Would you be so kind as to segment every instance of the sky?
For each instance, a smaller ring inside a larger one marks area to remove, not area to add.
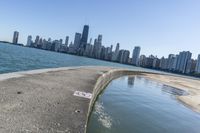
[[[193,54],[193,58],[197,58],[197,55],[200,54],[200,0],[0,0],[0,40],[5,41],[12,41],[13,33],[15,31],[20,31],[19,42],[26,44],[27,38],[28,35],[32,35],[34,40],[36,35],[39,35],[44,38],[60,39],[64,40],[66,36],[70,36],[70,41],[73,41],[75,32],[82,32],[83,25],[88,24],[90,28],[89,38],[94,38],[101,34],[103,35],[103,45],[107,46],[114,45],[114,48],[119,41],[121,49],[128,49],[132,53],[133,48],[136,46],[141,46],[141,54],[149,55],[151,54],[156,55],[159,57],[165,56],[166,57],[171,53],[176,54],[181,51],[191,51]]]

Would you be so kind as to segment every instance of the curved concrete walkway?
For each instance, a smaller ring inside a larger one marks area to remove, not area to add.
[[[24,72],[20,72],[5,74],[0,74],[0,133],[69,133],[82,133],[86,131],[86,127],[89,114],[91,110],[97,96],[108,83],[114,78],[118,77],[122,75],[131,74],[136,73],[126,70],[122,70],[114,68],[102,67],[81,67],[77,68],[60,68],[52,69],[36,70]],[[78,97],[81,93],[83,97]],[[92,98],[90,100],[90,94],[92,94]],[[84,97],[84,95],[88,95],[89,97]],[[76,93],[76,91],[80,91]]]

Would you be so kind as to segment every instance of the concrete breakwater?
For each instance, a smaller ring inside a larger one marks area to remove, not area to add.
[[[92,107],[98,95],[110,81],[116,78],[124,75],[137,74],[138,72],[122,69],[113,68],[105,67],[79,67],[75,68],[62,68],[50,69],[36,70],[24,72],[20,72],[5,74],[0,74],[0,133],[11,133],[34,132],[38,133],[42,132],[55,133],[57,132],[62,133],[81,133],[86,132],[87,123],[89,115],[92,109]],[[88,94],[92,95],[91,99],[83,96]],[[74,95],[76,93],[80,94],[80,96]]]
[[[140,72],[124,69],[105,67],[73,67],[71,68],[61,68],[37,70],[4,74],[0,74],[0,133],[21,133],[25,132],[42,133],[82,133],[86,132],[87,124],[90,113],[97,97],[110,81],[121,76],[128,75],[139,75],[156,80],[165,84],[182,89],[188,91],[190,95],[177,97],[180,100],[198,110],[200,103],[193,98],[199,98],[199,90],[198,86],[200,82],[199,80],[188,79],[179,77],[173,77],[169,75],[154,74],[145,72]],[[189,98],[190,102],[187,102]]]
[[[140,72],[134,71],[122,69],[113,69],[109,71],[104,73],[101,77],[99,77],[94,87],[93,94],[93,96],[90,102],[90,103],[87,116],[87,120],[86,124],[87,126],[88,120],[90,115],[94,104],[98,96],[113,79],[126,75],[138,75],[142,73]],[[86,129],[87,129],[86,127],[85,132],[86,133]]]

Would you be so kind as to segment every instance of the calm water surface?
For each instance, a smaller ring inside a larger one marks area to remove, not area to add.
[[[162,84],[139,76],[133,77],[124,77],[117,79],[113,81],[108,85],[106,89],[99,97],[95,105],[89,121],[88,128],[88,133],[200,133],[200,115],[185,106],[176,99],[176,95],[186,95],[187,93],[178,89],[173,88]]]

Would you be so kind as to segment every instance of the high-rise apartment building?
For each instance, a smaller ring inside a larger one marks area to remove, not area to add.
[[[27,45],[29,48],[32,44],[32,36],[29,35],[27,39]]]
[[[139,64],[139,59],[141,48],[138,46],[136,46],[133,51],[132,58],[132,64],[138,66]]]
[[[75,33],[74,43],[74,47],[76,50],[80,48],[81,37],[81,33]]]
[[[34,47],[38,47],[36,46],[39,45],[40,42],[40,38],[37,34],[35,41],[35,43]]]
[[[169,70],[172,70],[172,67],[175,59],[175,55],[173,54],[169,54],[168,58],[167,59],[167,68],[165,69]]]
[[[65,45],[68,46],[69,42],[69,36],[66,36],[65,41]]]
[[[121,44],[117,43],[116,48],[112,56],[112,61],[117,61],[117,60],[119,53],[120,45]]]
[[[14,31],[13,40],[14,41],[11,43],[16,44],[18,43],[19,32],[18,31]]]
[[[192,53],[188,51],[182,51],[184,52],[180,52],[177,59],[177,62],[175,71],[182,73],[185,73],[186,71],[187,64],[188,64],[191,59]]]

